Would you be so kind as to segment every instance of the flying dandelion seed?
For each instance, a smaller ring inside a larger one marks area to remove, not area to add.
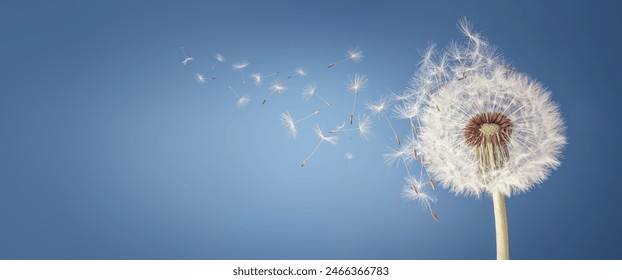
[[[399,136],[395,130],[387,115],[385,111],[388,106],[388,102],[386,98],[382,97],[379,101],[375,102],[368,102],[366,106],[373,113],[371,114],[375,116],[380,115],[384,116],[384,117],[388,123],[393,133],[398,145],[401,145],[401,142]]]
[[[223,63],[225,60],[224,56],[222,54],[218,53],[215,55],[216,61],[211,68],[213,70],[219,63]]]
[[[316,122],[314,129],[315,133],[317,134],[320,139],[320,140],[313,150],[302,163],[300,167],[304,167],[320,146],[323,142],[327,142],[333,145],[337,144],[338,137],[336,136],[325,136],[321,130],[318,124]]]
[[[373,127],[373,125],[372,121],[370,117],[366,115],[363,115],[358,117],[357,126],[356,128],[352,128],[348,129],[344,128],[345,127],[345,123],[344,123],[333,130],[331,130],[327,133],[333,133],[353,131],[358,131],[360,136],[364,140],[368,140],[368,138],[370,134]]]
[[[307,74],[304,68],[297,68],[294,73],[288,76],[287,79],[291,79],[291,78],[296,76],[299,77],[303,77],[307,75]]]
[[[420,113],[422,107],[422,103],[424,103],[419,100],[424,100],[422,99],[413,101],[409,100],[404,101],[400,104],[395,105],[392,109],[395,117],[399,119],[407,119],[410,124],[412,136],[415,137],[416,132],[415,119]]]
[[[209,80],[214,80],[217,78],[211,77],[207,77],[200,73],[196,73],[195,76],[196,80],[199,84],[203,84],[207,82],[209,78]]]
[[[462,19],[458,26],[467,39],[465,43],[452,45],[446,52],[437,55],[431,50],[426,53],[420,69],[411,82],[411,86],[423,100],[423,107],[418,117],[421,123],[417,140],[420,156],[432,176],[454,193],[478,196],[485,194],[492,196],[495,218],[498,259],[509,259],[509,249],[505,197],[529,191],[534,185],[543,183],[553,170],[560,165],[561,152],[566,143],[564,124],[557,105],[551,99],[551,94],[539,83],[509,67],[491,45],[478,34],[473,32],[469,23]],[[435,188],[435,181],[431,180],[430,185]]]
[[[273,81],[269,89],[271,91],[270,92],[264,99],[261,104],[265,104],[270,96],[275,93],[281,94],[282,93],[287,90],[287,85],[278,81]]]
[[[184,65],[187,65],[187,63],[194,60],[194,58],[190,56],[186,55],[185,51],[184,50],[183,46],[180,47],[183,57],[184,55],[184,58],[181,63]]]
[[[317,95],[316,89],[317,91],[317,87],[315,83],[311,83],[313,84],[310,84],[304,89],[302,94],[304,100],[307,100],[314,96],[316,96],[325,103],[328,107],[332,107],[333,105],[331,102],[326,100],[318,94]]]
[[[263,76],[259,73],[253,73],[250,75],[256,87],[260,88],[264,79],[270,77],[277,75],[279,72],[277,71],[265,76]]]
[[[353,77],[349,75],[349,81],[347,85],[347,90],[354,94],[354,99],[351,113],[349,119],[351,125],[353,122],[353,115],[355,110],[356,104],[357,96],[359,92],[360,91],[366,88],[368,84],[367,77],[363,74],[355,74]]]
[[[247,94],[246,94],[242,96],[239,95],[232,86],[228,86],[228,87],[232,93],[237,99],[236,106],[239,108],[244,106],[250,102],[250,96]]]
[[[240,61],[242,62],[237,62],[232,64],[232,67],[234,71],[240,70],[241,75],[242,79],[242,83],[245,84],[245,80],[244,69],[248,67],[249,66],[249,62],[245,61]]]
[[[360,49],[356,48],[352,48],[354,49],[349,49],[347,53],[347,58],[337,62],[329,64],[327,68],[331,68],[337,65],[347,61],[350,60],[356,63],[360,62],[362,61],[364,57],[363,53]]]
[[[281,122],[282,125],[288,130],[288,134],[290,137],[295,139],[297,134],[297,128],[296,124],[302,121],[320,113],[320,109],[316,109],[314,112],[300,119],[296,120],[294,119],[288,111],[284,111],[286,112],[280,114]]]
[[[436,202],[437,199],[426,190],[427,189],[426,184],[424,184],[419,180],[411,176],[405,178],[406,182],[402,190],[402,197],[411,200],[418,201],[421,205],[423,207],[430,211],[432,218],[438,222],[439,220],[438,216],[432,208],[431,204]]]
[[[351,160],[354,159],[354,155],[352,153],[348,152],[347,151],[344,155],[344,158],[348,160],[348,170],[352,169],[351,168]]]

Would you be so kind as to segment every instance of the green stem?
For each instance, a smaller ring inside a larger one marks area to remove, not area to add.
[[[506,208],[503,194],[496,189],[492,194],[494,209],[495,222],[496,236],[497,258],[499,260],[509,260],[509,244]]]

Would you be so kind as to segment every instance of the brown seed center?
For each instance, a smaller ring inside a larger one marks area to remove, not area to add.
[[[490,143],[495,146],[506,146],[509,142],[512,131],[512,127],[513,125],[511,120],[503,114],[494,112],[484,113],[478,114],[471,118],[464,129],[464,135],[466,144],[473,147],[478,147],[483,145],[486,143]]]

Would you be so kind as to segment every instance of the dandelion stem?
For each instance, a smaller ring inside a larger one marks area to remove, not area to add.
[[[509,260],[509,241],[508,234],[507,217],[507,213],[503,194],[498,190],[494,190],[492,194],[494,210],[495,223],[496,235],[497,257],[498,260]]]

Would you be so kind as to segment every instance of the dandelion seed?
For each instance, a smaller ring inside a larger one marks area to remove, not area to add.
[[[302,121],[320,113],[320,109],[316,109],[314,112],[300,119],[296,120],[294,119],[288,111],[284,111],[286,112],[280,114],[281,122],[281,123],[284,127],[288,129],[288,135],[293,138],[296,138],[297,132],[297,128],[296,124]]]
[[[374,116],[379,115],[385,116],[384,117],[388,123],[393,133],[398,145],[401,145],[400,137],[399,136],[395,130],[385,111],[388,105],[388,100],[384,97],[382,97],[379,101],[375,102],[368,102],[366,107],[371,111]]]
[[[315,133],[317,134],[320,139],[320,140],[313,150],[302,163],[300,167],[304,167],[320,146],[323,142],[327,142],[333,145],[336,145],[338,140],[337,136],[325,136],[322,132],[318,124],[316,122],[314,129]]]
[[[189,62],[194,60],[194,58],[190,56],[187,56],[184,50],[183,46],[180,47],[183,57],[184,55],[184,58],[181,63],[184,65],[185,65]]]
[[[297,68],[294,73],[288,76],[287,79],[291,79],[291,78],[296,76],[299,77],[303,77],[307,75],[307,74],[304,68]]]
[[[354,49],[349,49],[347,53],[347,58],[337,62],[329,64],[327,68],[331,68],[337,65],[347,61],[350,60],[356,63],[357,63],[363,60],[364,56],[362,51],[361,50],[357,48],[352,48]]]
[[[392,165],[399,166],[400,161],[401,163],[402,161],[407,169],[413,158],[409,156],[410,154],[410,148],[406,145],[398,147],[399,148],[395,149],[387,146],[388,152],[382,155],[386,164],[391,166]]]
[[[357,96],[359,92],[360,91],[366,88],[368,84],[367,78],[364,74],[358,75],[360,74],[355,74],[353,77],[349,76],[349,81],[347,86],[347,90],[354,94],[354,99],[352,109],[349,120],[351,125],[353,121],[353,116],[355,109]]]
[[[317,91],[317,87],[315,83],[311,83],[313,84],[309,84],[303,91],[302,96],[303,94],[303,99],[307,100],[314,96],[316,96],[322,101],[329,107],[333,107],[333,104],[329,101],[326,100],[318,94],[317,95],[316,89]]]
[[[355,128],[346,129],[344,128],[345,124],[346,123],[344,123],[333,130],[330,130],[329,133],[347,132],[350,131],[358,131],[360,135],[363,140],[368,140],[368,136],[369,136],[373,127],[373,124],[370,117],[366,115],[363,115],[358,117],[357,127]]]
[[[431,204],[435,203],[437,199],[427,192],[427,186],[419,181],[419,180],[412,176],[405,177],[405,184],[402,190],[402,197],[411,200],[418,201],[421,205],[423,207],[430,211],[433,218],[438,222],[438,217],[433,209],[432,210]]]
[[[249,62],[245,61],[241,61],[239,62],[233,63],[232,66],[233,70],[238,71],[236,70],[240,70],[241,75],[242,79],[242,83],[245,84],[245,82],[244,69],[248,67],[249,66]]]
[[[238,108],[247,105],[250,101],[250,96],[247,94],[241,96],[236,92],[232,86],[227,87],[229,88],[232,93],[237,99],[236,105]]]
[[[564,124],[557,105],[551,101],[551,94],[539,83],[507,66],[503,59],[488,42],[472,30],[470,23],[463,19],[458,25],[467,39],[466,43],[452,45],[435,60],[434,54],[427,58],[413,79],[412,86],[415,91],[423,93],[424,101],[422,110],[417,116],[420,121],[418,139],[421,145],[418,150],[421,161],[432,176],[429,183],[435,189],[433,177],[457,194],[476,195],[489,194],[493,201],[497,239],[497,259],[509,259],[505,197],[529,191],[534,185],[544,182],[551,172],[560,165],[561,152],[566,143]],[[426,162],[424,156],[433,159]]]
[[[271,91],[270,92],[263,100],[261,104],[265,104],[270,96],[275,93],[281,94],[282,93],[287,90],[287,88],[286,84],[277,81],[273,81],[269,89]]]
[[[277,71],[265,76],[263,76],[259,73],[253,73],[250,75],[253,80],[256,87],[260,88],[262,85],[262,81],[266,78],[271,77],[278,74],[279,72]]]
[[[214,80],[217,78],[213,77],[207,77],[200,73],[196,73],[195,76],[196,80],[199,84],[203,84],[207,82],[209,80]]]
[[[352,169],[351,168],[351,160],[354,159],[354,155],[352,153],[348,152],[347,151],[344,155],[344,159],[345,157],[348,161],[348,170]]]
[[[215,55],[216,61],[211,68],[213,70],[219,63],[223,63],[225,60],[224,56],[219,53],[218,53]]]

